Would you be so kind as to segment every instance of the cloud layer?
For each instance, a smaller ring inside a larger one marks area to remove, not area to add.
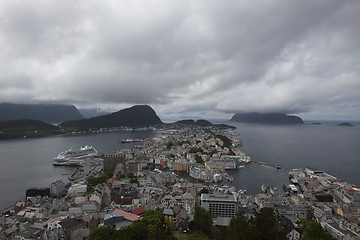
[[[136,104],[150,104],[158,111],[171,117],[187,114],[217,116],[243,111],[274,112],[293,113],[315,118],[347,118],[360,119],[360,32],[357,27],[360,20],[360,2],[356,0],[339,1],[335,0],[295,1],[280,0],[244,1],[167,1],[155,0],[133,1],[94,1],[3,0],[0,5],[0,102],[53,102],[74,104],[79,107],[86,106],[119,108]]]

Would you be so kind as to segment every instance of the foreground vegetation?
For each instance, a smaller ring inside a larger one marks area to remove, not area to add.
[[[111,239],[127,240],[134,239],[139,239],[160,240],[164,239],[193,240],[213,239],[224,240],[235,239],[242,240],[268,240],[279,239],[277,240],[287,239],[287,233],[291,230],[286,226],[284,226],[278,214],[271,208],[262,208],[259,212],[254,213],[254,217],[247,217],[241,212],[231,220],[229,227],[214,226],[213,221],[208,211],[200,207],[195,207],[194,220],[182,226],[182,230],[175,229],[172,223],[163,217],[162,213],[159,209],[155,210],[148,210],[145,214],[142,220],[134,222],[132,225],[116,230],[114,225],[110,226],[103,226],[95,228],[90,235],[90,240]],[[307,240],[311,239],[318,240],[329,240],[333,238],[321,228],[320,224],[311,220],[304,222],[304,231],[302,239]]]

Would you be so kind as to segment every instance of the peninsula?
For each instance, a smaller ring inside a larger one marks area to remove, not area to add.
[[[28,138],[41,137],[57,134],[59,129],[59,127],[36,120],[23,119],[21,120],[14,120],[0,121],[0,139]]]
[[[299,124],[304,124],[303,120],[300,117],[296,116],[289,115],[282,113],[271,113],[265,114],[257,113],[253,112],[255,113],[237,113],[232,117],[231,121],[237,122],[248,123],[256,123],[269,124],[280,125]]]

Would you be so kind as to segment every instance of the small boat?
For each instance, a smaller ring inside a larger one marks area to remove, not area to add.
[[[281,169],[280,165],[277,163],[275,167],[277,168],[275,169]]]

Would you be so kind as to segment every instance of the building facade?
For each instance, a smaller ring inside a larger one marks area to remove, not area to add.
[[[212,218],[221,217],[233,217],[236,215],[237,211],[237,203],[236,199],[234,195],[220,194],[201,194],[201,207],[202,207],[209,211]]]
[[[125,166],[126,158],[124,154],[116,153],[112,153],[108,154],[105,154],[104,159],[104,170],[108,170],[113,171],[115,170],[117,164],[121,164],[123,165],[123,169],[125,169]]]

